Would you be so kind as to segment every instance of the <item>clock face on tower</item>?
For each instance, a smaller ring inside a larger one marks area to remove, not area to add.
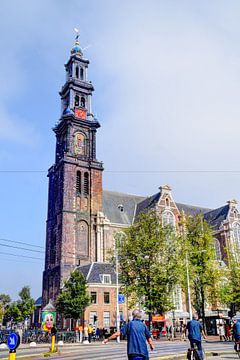
[[[75,108],[75,116],[80,119],[85,120],[86,120],[86,110],[81,108]]]

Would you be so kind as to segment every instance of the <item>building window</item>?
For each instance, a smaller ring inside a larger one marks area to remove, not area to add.
[[[104,304],[110,304],[110,293],[108,292],[104,292]]]
[[[81,107],[85,108],[85,98],[83,97],[81,97]]]
[[[182,291],[180,286],[178,285],[176,285],[174,290],[173,293],[173,302],[175,310],[182,311]]]
[[[110,312],[108,311],[104,311],[103,324],[104,327],[110,327]]]
[[[88,225],[84,220],[80,220],[82,221],[77,222],[76,227],[76,239],[75,244],[76,250],[76,254],[80,259],[80,256],[88,256],[89,248],[89,230]]]
[[[82,67],[80,70],[80,79],[83,80],[84,78],[84,71]]]
[[[85,172],[84,175],[84,195],[89,195],[89,173]]]
[[[75,107],[78,107],[80,102],[79,95],[76,95],[75,98]]]
[[[216,258],[217,260],[221,260],[222,258],[221,254],[221,250],[220,243],[218,239],[215,239],[215,244]]]
[[[77,65],[75,71],[76,78],[79,78],[79,68]]]
[[[92,311],[90,312],[89,323],[91,324],[95,324],[96,322],[97,312],[96,311]]]
[[[100,275],[100,279],[103,284],[111,284],[111,275],[109,274],[100,274],[99,277]]]
[[[76,182],[76,190],[77,194],[81,194],[81,172],[79,171],[77,171]]]
[[[239,245],[240,245],[240,224],[238,223],[234,223],[232,226],[233,234],[233,238],[235,242]]]
[[[91,292],[91,302],[92,304],[96,304],[97,302],[97,293],[95,292]]]
[[[170,211],[164,211],[162,215],[162,220],[163,226],[169,225],[175,227],[175,219],[173,213]]]
[[[166,207],[169,207],[170,203],[169,204],[169,199],[167,197],[165,203],[166,201]]]

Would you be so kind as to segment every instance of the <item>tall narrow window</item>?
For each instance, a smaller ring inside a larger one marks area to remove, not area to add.
[[[79,105],[79,100],[80,100],[78,95],[76,95],[75,98],[75,106],[78,107]]]
[[[84,107],[85,109],[85,98],[83,97],[81,97],[81,107]]]
[[[83,80],[84,78],[84,71],[82,67],[80,70],[80,79]]]
[[[169,200],[170,199],[166,198],[166,207],[169,207]]]
[[[75,71],[76,77],[77,78],[79,78],[79,67],[77,66]]]
[[[84,195],[89,195],[89,175],[86,171],[84,174]]]
[[[77,171],[76,182],[76,190],[77,194],[81,194],[81,172],[79,171]]]

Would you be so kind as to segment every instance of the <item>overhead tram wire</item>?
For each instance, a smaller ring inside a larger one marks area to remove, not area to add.
[[[5,255],[17,257],[33,259],[44,261],[44,258],[33,257],[25,255],[18,254],[14,254],[5,252],[1,252],[0,250],[0,254]]]
[[[162,173],[233,173],[240,174],[240,170],[223,170],[219,169],[221,170],[104,170],[105,173],[114,173],[118,174],[120,173],[125,174],[123,173],[130,174],[128,173],[135,174],[145,173],[148,174],[152,174],[157,173],[155,174]],[[47,171],[43,170],[0,170],[0,174],[3,173],[47,173]],[[69,170],[64,170],[67,171]]]
[[[21,244],[33,247],[41,248],[42,249],[46,249],[42,246],[34,245],[28,243],[22,242],[17,241],[8,239],[0,238],[0,241],[9,242],[14,243]],[[25,250],[34,251],[31,249],[22,248],[18,247],[14,247],[12,246],[14,248],[22,250]],[[74,255],[75,257],[76,254],[72,252],[66,251],[64,252],[71,255]],[[11,247],[10,245],[6,246],[5,244],[1,244],[0,242],[0,246],[2,246]],[[35,252],[45,253],[43,252],[45,251],[39,251],[35,250]],[[63,257],[71,257],[69,256],[63,255]]]
[[[4,246],[5,247],[17,249],[22,250],[33,252],[42,253],[46,253],[43,251],[37,250],[24,248],[22,247],[15,246],[11,245],[3,244],[0,243],[0,246]]]
[[[25,245],[32,247],[34,247],[44,249],[44,246],[35,245],[28,243],[18,241],[2,238],[0,238],[0,241],[8,242],[13,243]]]

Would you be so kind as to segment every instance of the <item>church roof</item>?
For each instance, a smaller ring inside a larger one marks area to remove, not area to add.
[[[208,208],[204,208],[196,206],[179,203],[176,203],[176,205],[180,212],[183,211],[187,215],[192,215],[190,216],[203,214],[210,211],[212,210]]]
[[[113,265],[109,263],[94,262],[90,264],[85,266],[80,266],[80,270],[86,278],[87,282],[92,284],[94,283],[99,284],[103,283],[101,275],[110,275],[111,277],[111,284],[116,284],[116,275],[115,270]]]
[[[135,195],[104,190],[103,193],[103,211],[111,223],[128,225],[132,224],[134,217],[135,213],[136,205],[144,199],[144,197]],[[119,206],[120,204],[122,207],[122,212]]]
[[[214,229],[218,229],[221,225],[222,222],[227,218],[229,210],[229,204],[226,205],[221,207],[210,211],[204,214],[204,218],[213,228]]]
[[[141,213],[149,211],[152,208],[154,208],[160,197],[161,193],[159,192],[149,197],[145,198],[144,200],[137,204],[136,211],[136,216],[137,216]]]
[[[154,207],[159,200],[161,195],[161,191],[149,197],[146,197],[104,190],[103,193],[103,211],[104,213],[110,221],[112,223],[128,225],[132,224],[134,220],[140,213],[145,212],[149,210]],[[222,221],[226,219],[229,211],[229,205],[224,206],[216,209],[212,209],[180,203],[176,203],[177,208],[180,212],[184,211],[185,214],[193,216],[199,214],[203,214],[204,218],[213,228],[217,229],[221,226]],[[123,212],[119,209],[119,205],[122,205]]]

